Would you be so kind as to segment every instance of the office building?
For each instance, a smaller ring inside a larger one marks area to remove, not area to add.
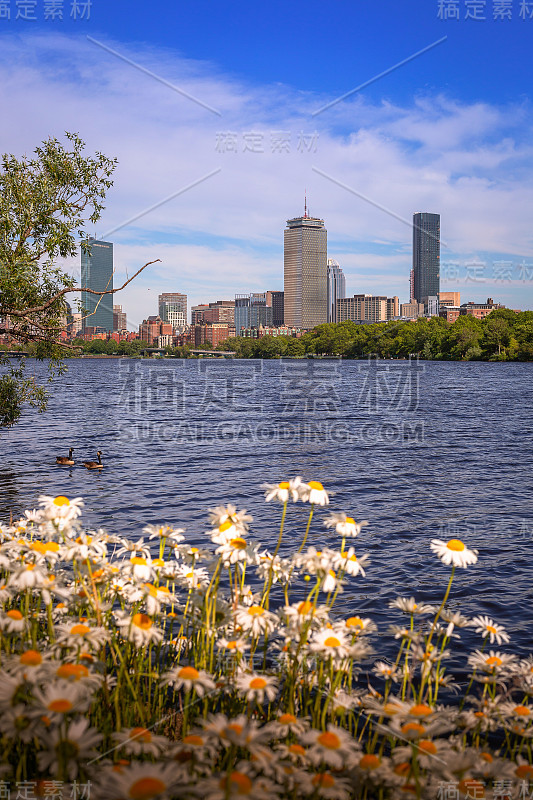
[[[284,322],[284,291],[267,291],[267,305],[272,307],[272,321],[273,326],[278,327],[283,326]]]
[[[113,243],[90,239],[88,243],[88,250],[81,248],[81,286],[92,290],[100,292],[113,290]],[[82,328],[84,333],[88,327],[100,332],[113,332],[113,294],[97,295],[81,291],[81,302],[83,311]]]
[[[439,298],[440,288],[440,214],[418,212],[413,215],[413,281],[414,287],[413,292],[415,301],[427,304],[429,296]]]
[[[192,307],[191,312],[192,320],[191,324],[210,323],[227,323],[234,326],[235,320],[235,300],[220,300],[206,304],[202,304]]]
[[[123,312],[121,305],[113,305],[113,331],[122,331],[127,330],[127,316],[125,312]]]
[[[343,272],[338,263],[333,259],[327,259],[327,322],[337,323],[336,312],[336,300],[345,298],[346,294],[346,280]]]
[[[288,220],[284,235],[284,324],[294,327],[309,329],[326,322],[328,317],[327,268],[327,234],[323,220],[308,216],[306,207],[304,216]]]
[[[267,293],[254,293],[250,294],[239,294],[235,296],[235,327],[237,336],[241,335],[241,331],[252,328],[258,328],[261,326],[272,326],[272,307],[267,305]]]
[[[400,317],[408,319],[416,319],[424,315],[424,304],[420,304],[413,301],[413,302],[401,304],[400,311]]]
[[[388,298],[385,296],[374,296],[365,294],[361,294],[351,297],[338,299],[336,305],[336,312],[337,322],[343,322],[349,320],[353,321],[384,322],[395,317],[399,317],[399,302],[398,297]]]
[[[159,316],[163,322],[171,324],[175,328],[183,328],[187,323],[187,295],[182,293],[174,292],[160,294],[158,299],[159,309]]]
[[[450,306],[459,307],[461,304],[460,296],[460,292],[439,292],[439,304],[440,308],[446,306]]]

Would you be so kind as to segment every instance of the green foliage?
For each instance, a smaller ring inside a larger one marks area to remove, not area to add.
[[[87,248],[88,236],[83,229],[87,223],[95,224],[100,217],[106,192],[112,185],[110,177],[117,163],[98,152],[93,158],[84,155],[84,143],[77,134],[66,133],[67,147],[52,137],[37,147],[33,158],[4,154],[1,159],[0,178],[0,320],[10,319],[10,333],[24,344],[32,343],[35,357],[50,359],[49,379],[61,369],[65,348],[59,337],[67,310],[65,294],[75,286],[74,279],[56,265],[57,258],[75,257],[80,246]],[[6,402],[1,425],[10,425],[19,418],[22,403],[28,401],[42,411],[46,406],[46,395],[36,384],[21,377],[19,370],[10,370],[2,379],[2,392]]]

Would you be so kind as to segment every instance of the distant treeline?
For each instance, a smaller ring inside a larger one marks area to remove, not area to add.
[[[393,321],[386,323],[359,325],[350,321],[320,325],[300,338],[264,336],[260,340],[240,337],[228,339],[215,349],[222,351],[235,351],[238,358],[260,358],[303,357],[309,354],[340,356],[357,359],[373,355],[385,358],[407,358],[414,355],[427,360],[533,361],[533,311],[517,313],[507,309],[497,309],[481,321],[469,316],[462,316],[452,325],[441,317],[421,318],[415,321]],[[146,347],[146,343],[139,340],[121,342],[96,340],[87,342],[78,340],[81,351],[88,354],[101,354],[135,356]],[[211,343],[207,342],[200,347],[166,347],[167,355],[189,358],[191,349],[212,349]],[[23,348],[32,354],[34,346],[28,344]],[[18,349],[12,346],[6,349]]]

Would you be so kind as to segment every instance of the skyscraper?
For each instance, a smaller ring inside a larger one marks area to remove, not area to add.
[[[106,291],[113,290],[113,243],[89,239],[89,245],[90,253],[82,248],[81,255],[81,286],[96,291]],[[99,328],[108,332],[113,332],[113,295],[96,295],[81,291],[81,300],[83,311],[82,328],[83,332],[88,328]]]
[[[418,212],[413,215],[413,248],[414,298],[417,302],[426,304],[428,297],[438,297],[440,289],[440,214]]]
[[[158,298],[159,308],[159,316],[163,322],[172,324],[174,328],[186,325],[187,321],[187,295],[177,292],[169,293],[161,293]]]
[[[113,331],[122,331],[127,329],[127,317],[126,313],[122,309],[122,305],[113,305]]]
[[[309,329],[326,322],[328,317],[327,266],[327,232],[321,219],[309,217],[306,208],[304,216],[288,220],[284,235],[284,321],[287,326]]]
[[[337,322],[337,308],[336,303],[338,299],[343,299],[346,295],[346,280],[343,272],[338,263],[333,259],[327,259],[327,299],[328,315],[327,322]]]
[[[241,331],[253,328],[257,329],[261,326],[266,327],[272,326],[272,307],[267,305],[267,293],[253,293],[248,295],[240,294],[235,296],[235,322],[236,336],[242,335]]]

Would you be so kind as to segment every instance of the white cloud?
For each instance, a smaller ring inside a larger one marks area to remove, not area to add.
[[[70,130],[78,131],[90,149],[118,157],[119,165],[97,233],[103,234],[213,171],[221,171],[111,235],[116,244],[117,275],[127,267],[130,274],[147,260],[162,257],[164,266],[150,269],[120,297],[132,320],[156,312],[152,294],[171,289],[186,291],[192,303],[231,296],[236,292],[281,287],[283,278],[283,231],[286,219],[302,212],[305,187],[311,212],[325,219],[331,252],[347,270],[349,290],[408,295],[412,212],[422,210],[441,212],[443,258],[483,251],[520,258],[532,252],[530,210],[533,201],[528,134],[532,115],[526,103],[502,108],[483,103],[464,105],[443,96],[415,98],[407,108],[388,103],[372,105],[361,94],[313,118],[309,113],[321,106],[321,99],[280,86],[253,86],[221,74],[214,65],[180,57],[171,51],[106,42],[111,47],[221,112],[214,114],[85,39],[57,36],[5,36],[0,39],[0,87],[2,151],[29,154],[40,140]],[[390,215],[311,170],[313,165],[394,213]],[[290,136],[290,152],[272,152],[272,137],[282,130]],[[264,152],[243,152],[247,134],[257,132]],[[220,142],[235,133],[238,152],[221,152]],[[316,152],[297,147],[302,132],[310,143],[317,130]],[[533,307],[530,286],[518,296],[523,307]],[[387,251],[382,257],[374,255],[377,243]],[[376,271],[358,273],[365,263]]]

